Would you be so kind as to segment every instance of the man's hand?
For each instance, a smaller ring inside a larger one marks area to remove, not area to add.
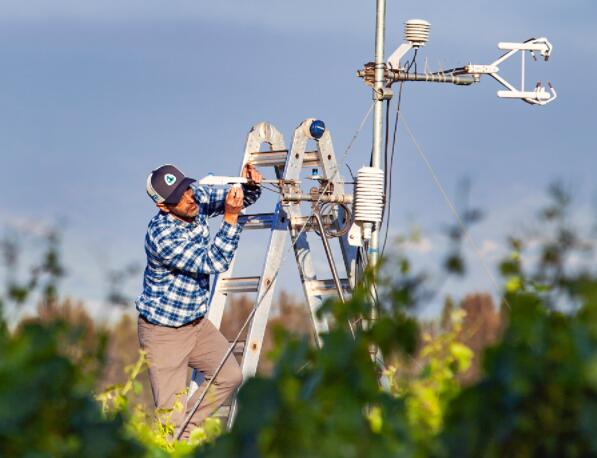
[[[225,207],[224,220],[230,224],[236,225],[238,221],[238,216],[243,208],[243,199],[244,195],[241,187],[232,187],[228,193],[225,200]]]
[[[251,183],[248,184],[255,184],[259,185],[262,180],[262,175],[251,163],[246,163],[240,176],[247,178]]]

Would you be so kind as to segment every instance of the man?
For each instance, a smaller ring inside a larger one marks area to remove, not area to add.
[[[203,373],[208,383],[228,349],[229,342],[206,317],[208,308],[210,275],[227,270],[237,248],[241,229],[237,218],[243,208],[255,202],[260,196],[261,174],[253,167],[247,164],[242,173],[252,184],[227,190],[197,185],[194,179],[186,177],[173,165],[164,165],[153,171],[147,178],[147,192],[160,210],[149,222],[145,243],[147,265],[144,275],[143,292],[135,303],[139,313],[138,330],[140,345],[147,353],[151,386],[156,407],[171,410],[178,399],[185,408],[180,411],[174,409],[171,420],[177,430],[202,390],[198,390],[192,399],[187,400],[183,393],[187,385],[188,366]],[[234,357],[230,356],[214,381],[210,391],[180,437],[185,440],[191,431],[232,394],[242,381],[242,374]],[[210,242],[208,218],[224,214],[223,221],[213,240]]]

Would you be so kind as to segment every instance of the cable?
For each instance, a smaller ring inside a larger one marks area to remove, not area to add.
[[[439,72],[432,72],[431,75],[436,75],[451,74],[456,72],[460,72],[464,71],[466,67],[455,67],[445,70],[443,70]]]
[[[264,189],[265,189],[271,192],[278,194],[282,194],[282,193],[279,189],[271,188],[263,184],[259,185]]]
[[[327,221],[328,217],[331,219],[336,215],[334,211],[337,205],[343,210],[344,220],[339,228],[335,229],[331,228],[324,228],[324,235],[320,234],[319,230],[316,225],[313,229],[316,234],[321,237],[325,236],[327,239],[336,238],[344,236],[350,229],[350,224],[352,220],[352,212],[348,205],[343,203],[338,203],[324,202],[324,203],[314,208],[317,208],[321,218]]]
[[[353,182],[356,182],[356,179],[354,174],[350,166],[348,165],[350,164],[345,164],[345,165],[347,168],[352,178]]]
[[[409,74],[410,70],[413,65],[415,65],[415,74],[416,72],[416,64],[415,64],[418,53],[419,48],[415,48],[412,59],[411,60],[409,63],[408,67],[407,65],[406,73]]]
[[[388,169],[387,164],[388,139],[389,119],[389,102],[388,105],[388,110],[386,114],[386,158],[385,171],[386,185],[384,189],[387,200],[384,210],[384,213],[387,207],[386,227],[383,244],[382,245],[381,256],[383,259],[388,238],[391,215],[392,183],[392,173],[394,160],[395,156],[396,138],[398,120],[400,111],[403,91],[403,85],[404,81],[401,81],[400,84],[395,118],[393,130],[392,146],[392,150],[390,158],[390,165]],[[415,65],[415,74],[416,72],[416,62],[418,51],[418,47],[414,52],[413,58],[409,63],[406,69],[406,73],[409,73],[412,66]]]
[[[389,184],[386,190],[386,194],[388,197],[387,210],[386,227],[383,244],[382,245],[381,257],[383,258],[388,238],[391,215],[392,184],[392,172],[395,155],[396,137],[398,120],[401,106],[403,87],[403,82],[400,82],[399,92],[393,133],[392,148],[389,170],[387,167],[386,170],[386,176],[390,175],[388,181]]]
[[[486,273],[496,290],[499,291],[499,287],[495,278],[480,253],[478,245],[466,227],[462,219],[441,183],[431,164],[426,155],[417,141],[407,121],[403,114],[400,114],[400,118],[402,119],[402,123],[411,139],[415,147],[431,175],[436,185],[456,220],[463,234],[470,245],[473,251],[478,257]],[[510,310],[512,308],[504,296],[503,301]]]
[[[391,100],[390,98],[386,102],[385,130],[385,136],[384,159],[384,168],[387,172],[388,159],[389,141],[389,116]],[[382,221],[383,219],[386,207],[386,203],[387,193],[386,194],[388,183],[388,174],[384,172],[384,205],[382,215]]]
[[[214,372],[214,374],[207,384],[199,398],[195,403],[176,434],[176,438],[178,441],[197,409],[206,397],[209,389],[220,372],[239,340],[244,331],[253,318],[262,301],[274,284],[280,272],[282,266],[308,225],[310,218],[307,218],[288,250],[284,254],[280,263],[280,266],[272,277],[271,281],[253,307],[245,321]],[[351,139],[345,151],[341,160],[340,166],[336,168],[333,176],[329,178],[327,183],[316,204],[319,204],[321,197],[325,192],[346,160],[348,154],[370,115],[373,109],[374,104],[371,104],[355,133]]]

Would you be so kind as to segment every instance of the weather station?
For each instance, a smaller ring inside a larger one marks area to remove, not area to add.
[[[499,98],[521,100],[531,105],[544,106],[554,101],[558,95],[551,83],[538,83],[532,88],[525,82],[527,53],[536,61],[539,55],[545,62],[550,58],[553,48],[547,38],[534,38],[521,42],[500,42],[497,47],[505,53],[489,64],[471,64],[446,70],[420,73],[410,71],[418,54],[429,42],[431,23],[420,19],[412,19],[405,22],[403,43],[386,59],[384,50],[385,34],[386,0],[377,0],[374,60],[356,73],[372,91],[372,105],[361,122],[343,155],[338,159],[334,150],[330,131],[322,120],[306,119],[295,129],[289,147],[278,129],[268,122],[261,122],[251,128],[246,139],[241,169],[249,162],[259,169],[272,168],[276,179],[265,180],[262,185],[271,185],[279,195],[276,206],[271,213],[241,214],[240,221],[245,230],[261,230],[269,232],[269,242],[264,249],[265,257],[261,274],[248,277],[234,277],[234,259],[229,270],[217,276],[212,288],[208,317],[216,327],[220,326],[228,297],[235,293],[256,293],[255,303],[219,367],[232,353],[239,359],[244,380],[255,375],[280,267],[290,254],[294,257],[311,319],[315,343],[321,345],[320,335],[329,329],[330,323],[317,312],[324,300],[332,296],[344,301],[362,280],[364,270],[369,269],[374,273],[380,257],[380,235],[387,205],[388,166],[383,160],[384,103],[394,97],[393,84],[410,82],[451,84],[465,86],[477,85],[486,74],[505,88],[496,92]],[[369,166],[359,169],[352,181],[346,182],[340,174],[355,139],[361,132],[371,112],[373,117],[372,147]],[[329,269],[328,279],[316,273],[308,232],[314,233],[323,245]],[[499,66],[518,52],[521,56],[521,80],[518,88],[501,75]],[[247,184],[246,178],[209,175],[198,183],[215,186]],[[375,284],[368,290],[371,297],[371,315],[363,318],[358,325],[365,326],[379,314]],[[230,404],[221,408],[216,415],[226,418],[230,429],[235,417],[237,403],[234,399]],[[179,435],[205,397],[214,376],[192,408],[179,431]],[[343,268],[339,269],[329,244],[334,239],[339,242]],[[195,373],[191,383],[189,397],[202,381],[200,374]],[[301,179],[304,168],[312,170],[308,179]],[[384,364],[374,350],[372,355],[379,365]],[[304,215],[302,203],[308,203],[309,213]],[[309,190],[301,188],[307,181],[312,185]],[[415,53],[409,61],[404,60],[409,52]],[[339,273],[340,269],[347,273],[344,278]],[[357,323],[347,323],[353,330]],[[316,146],[308,151],[308,144]]]

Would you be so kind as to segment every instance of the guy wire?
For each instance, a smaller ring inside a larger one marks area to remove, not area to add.
[[[386,166],[386,175],[388,178],[388,186],[386,190],[387,202],[387,209],[386,228],[384,236],[384,241],[382,245],[381,257],[383,258],[388,238],[391,215],[392,184],[392,177],[393,165],[395,156],[396,138],[398,120],[400,111],[403,91],[403,81],[400,85],[393,131],[392,148],[390,159],[389,167]]]
[[[403,113],[398,114],[410,138],[432,177],[436,185],[457,222],[465,238],[480,261],[482,266],[495,289],[498,293],[500,290],[497,281],[481,255],[478,245],[468,229],[466,227],[459,213],[452,202],[440,181],[429,160],[416,139]],[[510,305],[504,296],[502,299],[507,307],[511,309]]]

